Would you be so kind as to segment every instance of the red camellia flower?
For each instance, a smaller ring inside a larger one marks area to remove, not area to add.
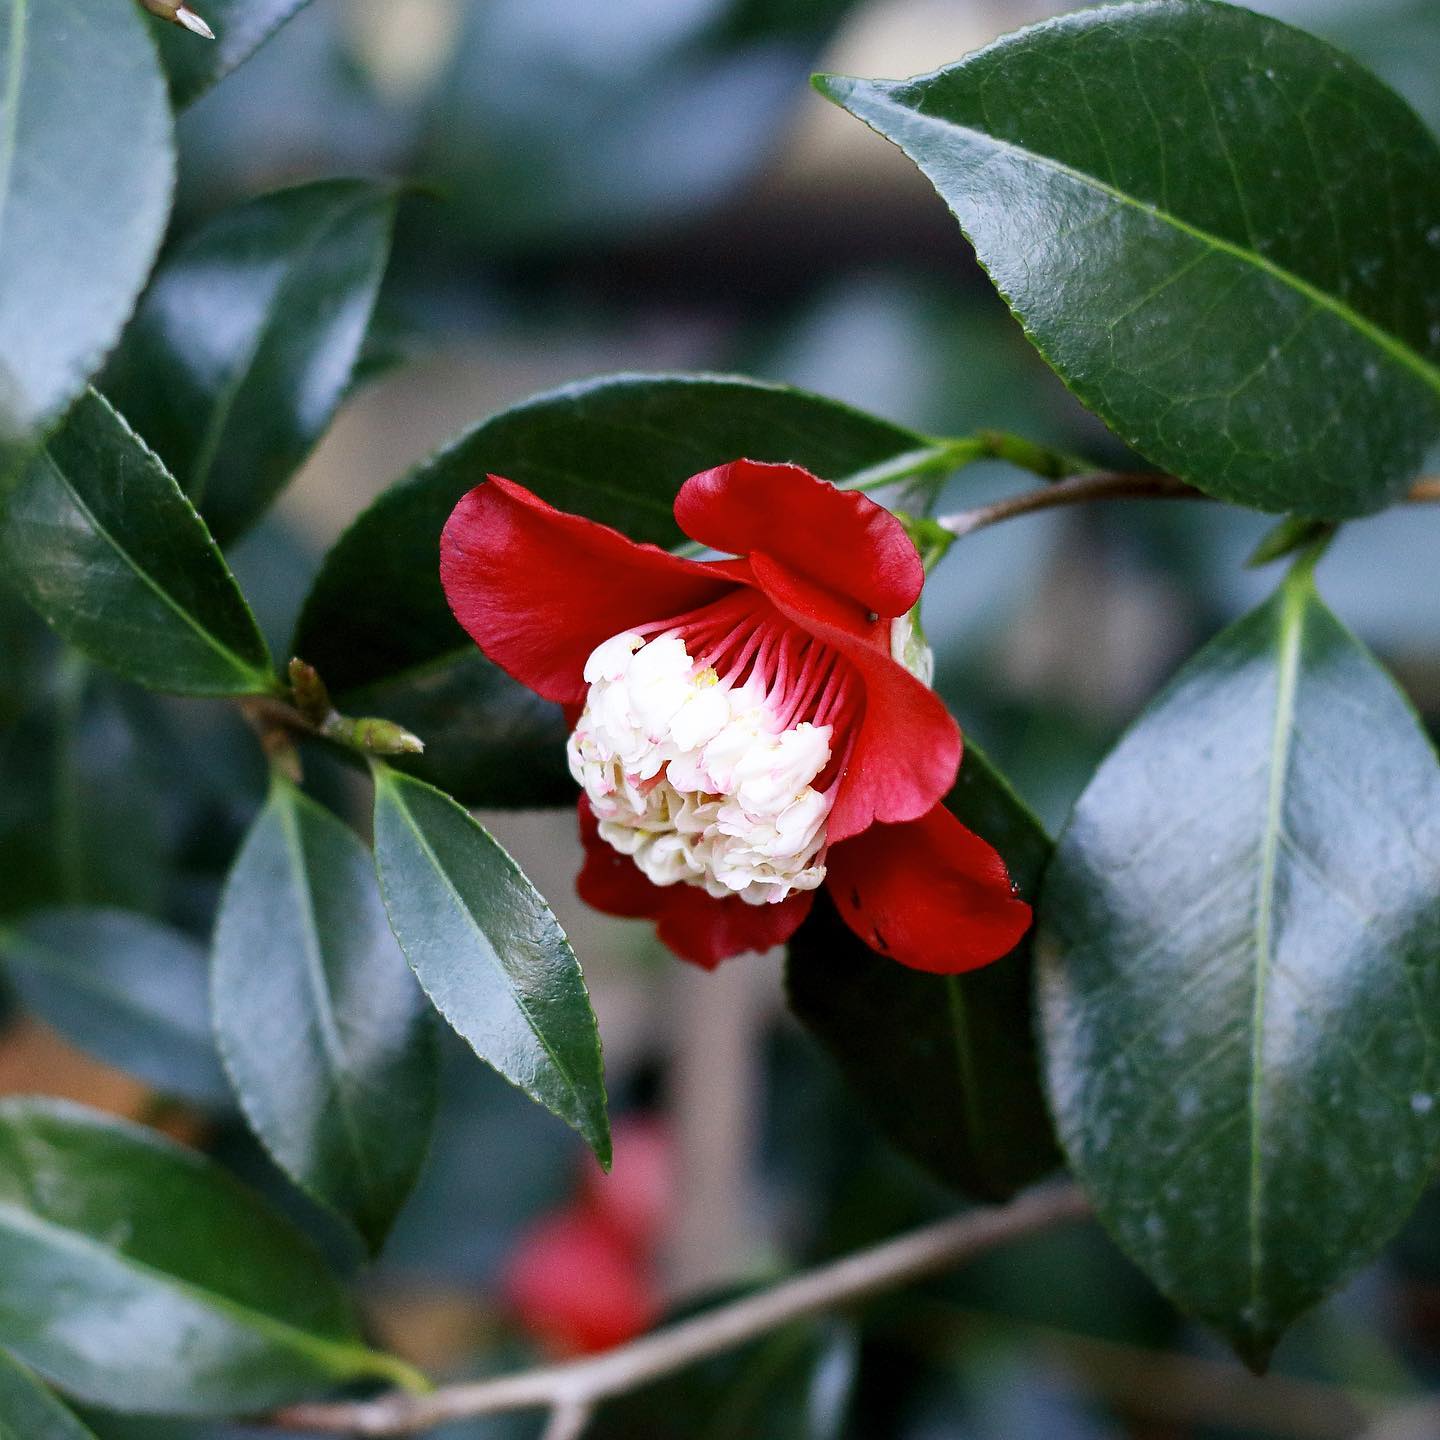
[[[574,1205],[537,1221],[524,1235],[501,1280],[505,1299],[516,1319],[549,1349],[560,1356],[606,1350],[631,1340],[651,1327],[660,1315],[659,1291],[646,1260],[620,1238],[604,1218],[582,1205]]]
[[[516,1320],[560,1356],[600,1351],[631,1340],[655,1324],[663,1308],[656,1261],[674,1208],[675,1156],[668,1129],[654,1118],[631,1115],[617,1119],[613,1134],[613,1168],[608,1176],[587,1156],[577,1196],[563,1208],[533,1223],[519,1237],[501,1278],[502,1295]]]
[[[698,561],[632,542],[612,528],[560,511],[508,480],[493,476],[462,499],[444,528],[440,575],[453,613],[487,656],[521,683],[567,708],[570,767],[584,790],[579,813],[587,857],[577,888],[602,912],[656,920],[661,938],[680,956],[710,968],[729,955],[779,944],[795,933],[822,882],[849,926],[873,949],[919,969],[952,974],[994,961],[1014,947],[1031,920],[997,853],[943,808],[962,756],[959,728],[927,684],[934,664],[909,619],[925,580],[921,559],[898,519],[865,496],[836,488],[796,466],[739,460],[690,478],[675,498],[675,519],[694,541],[739,558]]]

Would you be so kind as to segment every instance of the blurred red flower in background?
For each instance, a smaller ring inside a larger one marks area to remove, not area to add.
[[[658,1120],[628,1116],[615,1124],[613,1166],[608,1177],[589,1159],[575,1200],[522,1231],[501,1280],[505,1302],[518,1322],[547,1348],[560,1356],[610,1349],[648,1330],[660,1316],[662,1305],[657,1259],[672,1208],[674,1178],[672,1150],[667,1130]]]

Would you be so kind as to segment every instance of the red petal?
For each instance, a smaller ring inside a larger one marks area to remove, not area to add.
[[[961,756],[961,738],[957,724],[936,695],[889,655],[889,621],[871,622],[855,607],[795,574],[767,554],[755,553],[749,558],[758,584],[784,616],[844,654],[858,668],[865,687],[865,707],[826,828],[833,844],[851,838],[877,820],[893,824],[917,819],[930,811],[953,787]]]
[[[701,888],[684,884],[666,888],[667,900],[659,919],[658,936],[678,957],[712,970],[722,961],[745,952],[763,952],[788,940],[804,921],[813,903],[813,891],[796,892],[782,902],[750,905],[737,898],[714,899]]]
[[[486,655],[522,683],[548,700],[579,704],[585,697],[583,666],[591,651],[606,639],[634,626],[688,612],[721,597],[734,583],[704,563],[678,558],[650,545],[638,545],[610,527],[558,510],[513,482],[494,476],[460,500],[441,537],[441,578],[452,612]]]
[[[814,900],[811,892],[798,892],[781,903],[751,906],[736,898],[714,899],[699,887],[682,884],[664,887],[655,886],[628,856],[622,855],[601,839],[587,799],[582,797],[579,808],[581,838],[585,849],[585,862],[576,883],[579,896],[598,911],[625,918],[648,918],[658,921],[658,937],[679,957],[710,969],[736,954],[765,951],[787,940],[804,920]]]
[[[901,616],[916,603],[924,581],[923,564],[902,525],[892,514],[861,493],[842,491],[798,466],[741,460],[693,476],[681,487],[675,503],[675,516],[682,529],[696,541],[739,556],[762,550],[793,570],[885,617]]]
[[[1031,924],[1031,907],[1014,895],[1003,859],[987,842],[969,830],[941,805],[919,820],[900,825],[876,825],[862,835],[831,848],[827,861],[826,887],[846,923],[873,949],[910,967],[934,973],[951,974],[972,970],[1001,958],[1014,948]]]

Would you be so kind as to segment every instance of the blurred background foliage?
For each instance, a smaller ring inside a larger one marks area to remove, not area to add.
[[[796,383],[936,434],[1002,426],[1106,460],[1124,457],[1022,340],[932,190],[898,153],[807,90],[813,68],[897,76],[934,68],[1049,10],[1042,0],[320,0],[183,117],[178,237],[231,202],[290,181],[348,172],[412,180],[364,367],[366,381],[279,507],[232,556],[278,654],[320,554],[367,500],[460,427],[540,389],[586,375],[624,370],[731,370]],[[1287,1339],[1268,1387],[1249,1379],[1172,1313],[1096,1230],[1047,1238],[874,1308],[859,1335],[842,1323],[787,1336],[683,1379],[685,1407],[658,1393],[603,1419],[595,1434],[998,1440],[1353,1435],[1377,1395],[1403,1398],[1440,1379],[1440,1204],[1432,1195],[1382,1262]],[[615,1110],[668,1110],[679,1172],[661,1271],[668,1298],[753,1281],[943,1212],[953,1201],[878,1141],[819,1052],[782,1016],[776,964],[746,960],[709,977],[677,969],[639,927],[583,913],[570,891],[577,853],[570,815],[510,812],[485,818],[554,902],[585,963],[602,1025]],[[1242,568],[1267,521],[1217,506],[1130,503],[1031,517],[964,540],[926,591],[943,695],[1053,831],[1112,739],[1185,654],[1268,592],[1271,577]],[[259,751],[228,707],[145,697],[62,653],[0,582],[0,922],[39,902],[121,905],[206,939],[219,883],[265,788]],[[534,1346],[504,1305],[502,1274],[535,1217],[569,1203],[586,1161],[579,1142],[447,1038],[443,1113],[426,1174],[363,1293],[377,1337],[441,1375],[479,1375],[513,1364]],[[1420,508],[1348,525],[1319,572],[1328,601],[1395,669],[1433,729],[1440,720],[1440,512]],[[189,1109],[62,1041],[41,1014],[82,1038],[66,976],[15,975],[27,1001],[0,1038],[0,1091],[42,1089],[154,1120],[212,1149],[279,1198],[352,1267],[346,1240],[283,1184],[233,1118]],[[1440,7],[1432,0],[1266,0],[1255,7],[1328,36],[1368,63],[1440,126]],[[216,1427],[95,1418],[101,1439],[217,1437]],[[946,499],[968,507],[1025,484],[997,467],[973,467]],[[355,815],[348,774],[309,756],[310,785]],[[536,1434],[525,1417],[454,1429],[454,1439]]]

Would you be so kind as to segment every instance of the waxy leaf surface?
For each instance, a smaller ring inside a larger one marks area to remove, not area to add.
[[[27,913],[12,929],[0,933],[0,957],[23,1005],[87,1052],[150,1083],[158,1092],[208,1106],[228,1106],[233,1098],[219,1062],[210,1025],[208,964],[204,949],[185,934],[141,915],[109,908],[60,907]]]
[[[413,1185],[427,1150],[435,1103],[435,1060],[429,1010],[389,926],[370,854],[349,827],[279,777],[228,878],[217,921],[213,967],[214,1021],[225,1063],[248,1121],[277,1162],[308,1192],[351,1222],[372,1251],[378,1250]]]
[[[394,1377],[404,1367],[363,1347],[343,1288],[308,1240],[212,1162],[145,1129],[60,1101],[9,1098],[0,1102],[0,1342],[71,1395],[116,1410],[178,1414],[226,1414],[259,1411],[351,1380]]]
[[[376,767],[375,856],[390,921],[421,984],[440,1013],[486,1063],[577,1130],[606,1165],[610,1158],[610,1139],[599,1036],[578,961],[549,906],[500,845],[453,800],[423,782],[383,767]]]
[[[818,76],[819,89],[905,150],[937,187],[1028,335],[1080,399],[1149,459],[1219,497],[1265,509],[1331,519],[1365,513],[1397,500],[1440,432],[1440,149],[1412,111],[1368,71],[1317,39],[1276,21],[1212,0],[1155,0],[1079,12],[1015,34],[945,70],[904,82]]]
[[[1373,1256],[1414,1205],[1440,1153],[1440,767],[1430,741],[1389,677],[1320,602],[1303,562],[1273,600],[1216,639],[1182,670],[1110,754],[1079,801],[1046,876],[1037,949],[1047,1081],[1061,1139],[1104,1224],[1174,1302],[1221,1330],[1252,1364],[1263,1364],[1283,1327]]]
[[[94,1440],[93,1434],[32,1375],[8,1356],[0,1351],[0,1440]]]
[[[224,212],[191,236],[162,264],[106,376],[105,391],[162,459],[225,544],[250,525],[282,489],[324,431],[351,384],[388,255],[395,205],[394,188],[358,180],[328,180],[279,191]]]
[[[963,975],[939,976],[908,969],[864,946],[826,900],[790,942],[787,982],[790,1007],[834,1059],[889,1141],[944,1182],[971,1196],[1002,1199],[1053,1169],[1060,1159],[1041,1089],[1033,1035],[1030,936],[1006,958]],[[1039,823],[976,746],[968,740],[959,778],[946,804],[966,825],[998,847],[1021,894],[1033,902],[1051,845]]]
[[[100,663],[149,688],[179,693],[213,695],[260,693],[270,688],[268,651],[257,624],[206,527],[166,470],[104,398],[91,389],[76,406],[60,431],[30,463],[0,516],[0,559],[15,586],[65,640]]]
[[[77,396],[116,340],[149,271],[169,217],[174,165],[172,123],[160,70],[138,6],[105,0],[0,0],[0,493],[14,468]]]

